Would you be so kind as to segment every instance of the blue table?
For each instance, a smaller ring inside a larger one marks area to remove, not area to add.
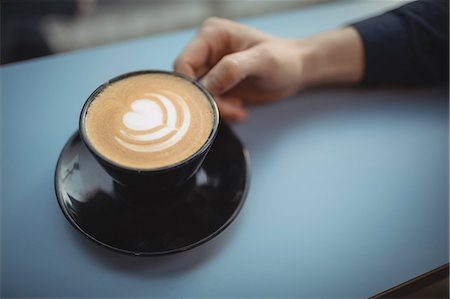
[[[367,297],[441,265],[449,261],[448,146],[448,92],[442,88],[411,89],[385,88],[374,89],[354,88],[309,91],[277,104],[252,109],[250,120],[233,127],[250,151],[252,159],[252,181],[247,200],[238,218],[219,236],[196,249],[176,255],[157,258],[138,258],[111,252],[86,239],[67,222],[59,208],[53,191],[53,174],[58,155],[69,136],[76,130],[79,112],[87,96],[102,82],[121,73],[139,69],[170,69],[173,60],[195,33],[193,29],[9,65],[0,68],[2,116],[1,232],[1,297],[156,297],[160,298],[303,297]],[[286,36],[306,36],[378,12],[393,4],[384,0],[324,4],[300,10],[242,21],[270,33]]]

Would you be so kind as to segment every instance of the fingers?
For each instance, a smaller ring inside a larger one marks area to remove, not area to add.
[[[238,98],[226,98],[216,97],[215,100],[219,109],[221,118],[222,118],[228,121],[235,122],[239,122],[245,120],[248,116],[248,112],[246,108],[242,105],[242,101]]]
[[[227,94],[227,91],[237,86],[248,77],[253,76],[258,77],[263,72],[267,71],[267,65],[259,61],[261,54],[259,47],[254,47],[247,50],[227,55],[220,60],[200,81],[214,96],[218,105],[222,118],[227,120],[236,122],[246,119],[248,115],[248,111],[243,105],[242,96],[245,94]]]
[[[200,81],[214,96],[222,118],[226,120],[235,122],[244,120],[248,114],[247,110],[242,106],[242,102],[238,97],[225,98],[219,96],[227,90],[237,84],[242,80],[252,71],[252,67],[245,67],[245,61],[251,61],[251,53],[244,51],[227,55],[220,60],[209,72],[204,62],[206,55],[212,55],[209,51],[207,43],[204,39],[197,38],[187,46],[183,52],[175,62],[174,66],[175,70],[196,79],[203,77]],[[194,55],[190,54],[197,53]]]
[[[253,46],[260,42],[269,38],[267,34],[250,27],[242,25],[226,19],[212,17],[205,20],[192,41],[185,48],[175,61],[174,65],[174,69],[196,79],[200,78],[214,65],[223,57],[228,54],[244,50]]]
[[[175,61],[174,66],[175,71],[182,73],[186,75],[195,79],[199,78],[204,74],[200,74],[202,69],[206,70],[206,61],[209,54],[209,46],[206,40],[202,38],[196,38],[189,44],[187,46]]]
[[[223,56],[232,51],[230,47],[230,42],[229,33],[231,29],[228,28],[234,24],[233,22],[227,20],[216,18],[208,18],[202,25],[193,40],[185,48],[175,61],[174,68],[177,71],[185,74],[196,79],[201,78],[209,69],[213,65]]]
[[[258,63],[258,54],[253,50],[254,46],[262,41],[270,38],[267,34],[246,26],[238,24],[228,20],[215,18],[210,18],[204,22],[194,39],[190,42],[174,62],[174,70],[198,80],[201,78],[200,82],[215,96],[222,117],[227,120],[238,121],[245,119],[248,113],[246,108],[244,108],[240,99],[236,97],[232,98],[225,98],[221,97],[226,91],[237,85],[249,76],[256,74],[261,71],[261,63]]]
[[[261,68],[261,64],[258,62],[256,52],[253,47],[251,49],[227,55],[220,60],[200,81],[212,94],[216,96],[221,95],[235,86],[251,75],[257,75]]]

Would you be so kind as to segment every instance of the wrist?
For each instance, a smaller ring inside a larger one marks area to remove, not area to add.
[[[340,29],[320,34],[319,35],[296,41],[298,49],[301,68],[301,84],[303,88],[328,84],[355,84],[361,81],[364,69],[364,52],[362,42],[356,30],[350,27]]]

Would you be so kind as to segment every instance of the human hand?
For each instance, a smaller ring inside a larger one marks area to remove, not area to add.
[[[226,19],[210,18],[205,21],[194,38],[186,47],[175,61],[174,70],[199,80],[215,97],[222,118],[231,121],[240,121],[246,118],[248,114],[246,104],[258,104],[271,102],[294,94],[306,87],[331,82],[355,83],[359,81],[362,74],[363,64],[363,51],[360,39],[355,30],[351,27],[340,29],[304,39],[288,39],[272,36],[247,26]]]
[[[298,47],[294,47],[295,41],[274,37],[252,28],[225,19],[211,18],[204,22],[197,34],[175,61],[174,66],[175,70],[197,79],[201,79],[201,83],[214,95],[222,117],[227,120],[238,121],[245,119],[247,115],[246,103],[264,103],[276,100],[295,93],[300,89],[302,81],[302,70],[303,66],[298,56],[300,55]]]

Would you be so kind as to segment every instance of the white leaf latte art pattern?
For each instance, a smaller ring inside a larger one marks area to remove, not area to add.
[[[146,93],[144,97],[133,101],[130,106],[130,110],[122,116],[123,129],[120,130],[120,136],[115,136],[115,140],[127,149],[138,152],[155,152],[164,150],[174,145],[180,141],[186,133],[190,125],[191,119],[189,108],[181,96],[171,91],[163,90],[165,91]]]

